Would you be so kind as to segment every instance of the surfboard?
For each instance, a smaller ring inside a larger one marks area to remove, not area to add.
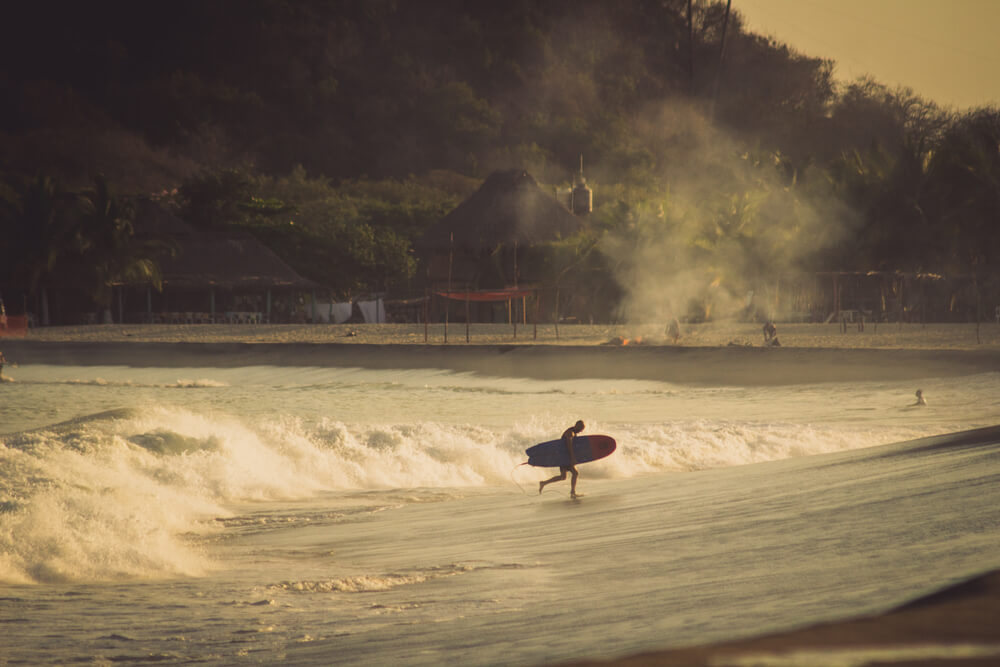
[[[533,466],[544,467],[561,467],[570,465],[569,453],[562,439],[557,439],[532,446],[525,451],[529,458],[527,463]],[[575,437],[573,446],[577,464],[601,459],[609,455],[616,450],[616,441],[608,435],[586,435]]]

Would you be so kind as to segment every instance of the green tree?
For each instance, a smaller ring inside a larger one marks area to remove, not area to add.
[[[5,189],[3,212],[6,233],[4,271],[9,282],[24,288],[30,297],[37,299],[36,306],[43,324],[48,324],[48,289],[65,284],[71,284],[71,279],[62,272],[67,257],[80,247],[79,231],[76,225],[77,199],[73,194],[63,189],[58,182],[44,175],[40,175],[32,179],[15,179]]]
[[[158,290],[162,290],[162,278],[156,256],[168,248],[161,243],[136,238],[133,226],[135,211],[129,202],[113,194],[106,179],[100,175],[94,178],[93,187],[81,193],[77,223],[79,243],[77,247],[79,252],[75,263],[78,271],[86,278],[92,295],[98,307],[110,309],[115,285],[134,284],[149,284]]]

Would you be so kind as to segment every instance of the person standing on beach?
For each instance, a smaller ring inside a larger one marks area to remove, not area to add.
[[[675,317],[673,317],[670,322],[667,328],[667,336],[675,345],[681,336],[679,320]]]
[[[0,353],[0,381],[3,381],[3,369],[4,365],[6,362],[6,360],[1,350]]]
[[[541,494],[545,486],[550,483],[565,480],[568,473],[571,473],[571,490],[570,497],[574,499],[578,497],[576,493],[576,487],[578,475],[576,468],[576,459],[573,444],[573,440],[575,435],[583,431],[585,427],[583,420],[578,420],[575,425],[565,430],[561,437],[568,450],[570,466],[560,466],[560,474],[549,479],[539,482],[539,494]]]

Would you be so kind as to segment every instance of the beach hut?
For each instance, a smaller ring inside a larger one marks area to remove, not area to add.
[[[161,293],[146,285],[117,285],[119,320],[136,319],[152,322],[183,323],[222,322],[242,323],[315,319],[315,291],[321,286],[298,274],[271,250],[245,232],[196,229],[156,203],[147,200],[139,204],[135,226],[137,236],[164,242],[164,251],[158,256],[163,288]]]
[[[451,247],[474,253],[491,252],[500,247],[528,246],[533,244],[555,240],[574,234],[582,228],[583,222],[538,185],[537,181],[525,170],[517,169],[493,172],[477,191],[448,214],[425,234],[419,245],[436,252],[446,251]]]
[[[469,303],[490,305],[490,320],[494,302],[506,303],[509,318],[511,299],[520,299],[523,305],[526,290],[535,277],[531,275],[531,268],[519,264],[520,252],[531,246],[568,237],[580,231],[584,223],[541,187],[531,174],[522,169],[493,172],[477,191],[431,228],[417,244],[427,262],[429,283],[434,293],[447,295],[453,300],[466,301],[466,316],[481,320],[484,313],[477,305],[474,314]]]

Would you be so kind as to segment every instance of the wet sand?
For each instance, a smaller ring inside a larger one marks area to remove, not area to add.
[[[891,665],[897,667],[908,665],[931,665],[994,666],[1000,664],[1000,571],[993,571],[928,595],[880,615],[817,625],[782,633],[718,644],[642,654],[607,662],[584,661],[565,664],[578,667],[603,664],[618,667],[677,666],[747,667],[834,666]]]

